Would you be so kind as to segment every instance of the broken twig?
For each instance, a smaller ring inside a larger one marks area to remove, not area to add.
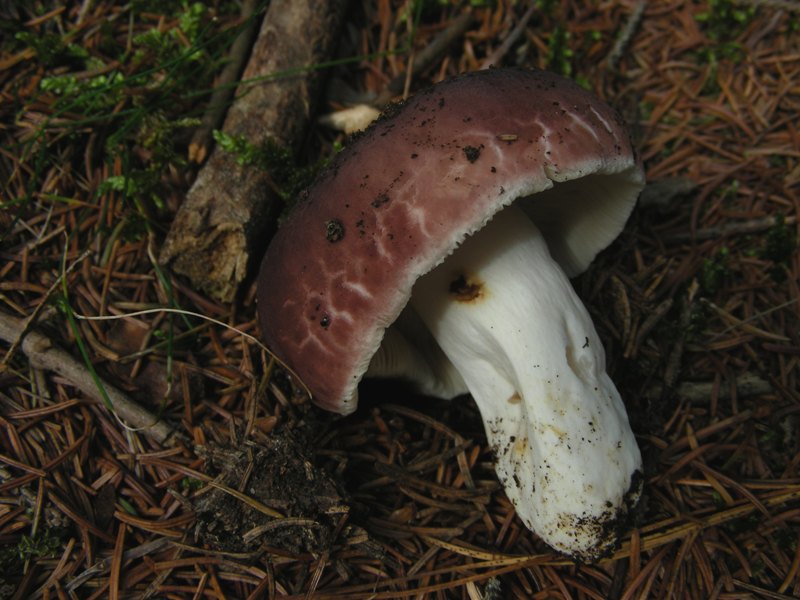
[[[104,398],[98,386],[85,367],[68,353],[58,347],[46,336],[32,328],[26,334],[20,347],[33,367],[59,374],[89,397],[99,402],[103,402]],[[100,381],[118,418],[126,425],[137,430],[163,445],[172,446],[179,440],[180,434],[169,425],[132,400],[120,390],[106,382]],[[12,343],[21,337],[26,328],[26,320],[14,317],[0,311],[0,339]]]

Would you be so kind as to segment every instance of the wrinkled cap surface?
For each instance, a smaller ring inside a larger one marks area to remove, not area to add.
[[[415,281],[443,261],[465,237],[481,228],[493,215],[512,202],[519,202],[543,233],[551,253],[570,277],[585,269],[597,253],[619,234],[645,181],[624,123],[612,109],[568,79],[547,72],[516,69],[494,69],[467,74],[439,83],[390,110],[342,152],[303,195],[268,247],[259,275],[258,298],[261,325],[267,345],[302,379],[318,406],[344,414],[355,411],[353,395],[387,329],[407,304]]]

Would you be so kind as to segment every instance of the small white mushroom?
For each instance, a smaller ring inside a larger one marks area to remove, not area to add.
[[[369,105],[363,104],[359,104],[354,106],[339,110],[322,116],[318,119],[319,123],[327,127],[350,134],[366,129],[379,115],[380,111]]]

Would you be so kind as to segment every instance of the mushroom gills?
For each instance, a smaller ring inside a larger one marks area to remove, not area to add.
[[[450,398],[469,393],[468,389],[460,374],[442,351],[426,326],[410,306],[403,310],[396,321],[386,330],[380,346],[370,362],[364,377],[371,378],[386,378],[399,379],[410,383],[418,393],[441,398]]]
[[[522,210],[512,205],[502,210],[482,229],[468,238],[444,262],[415,283],[410,303],[444,355],[431,367],[436,375],[456,371],[460,377],[451,375],[445,388],[457,392],[465,385],[478,405],[494,455],[497,474],[521,519],[549,545],[579,560],[593,561],[614,549],[618,528],[639,495],[641,459],[620,395],[605,370],[605,353],[588,313],[558,264],[552,259],[541,233]],[[421,336],[417,331],[403,343]]]

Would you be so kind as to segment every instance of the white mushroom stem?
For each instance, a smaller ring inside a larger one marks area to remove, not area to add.
[[[481,411],[488,438],[495,455],[497,473],[520,518],[549,545],[580,560],[593,561],[614,548],[619,523],[638,495],[641,458],[619,394],[606,372],[604,350],[587,311],[578,298],[565,274],[550,256],[542,235],[521,209],[509,206],[478,232],[466,240],[445,262],[415,283],[411,303],[450,362],[460,374]]]

